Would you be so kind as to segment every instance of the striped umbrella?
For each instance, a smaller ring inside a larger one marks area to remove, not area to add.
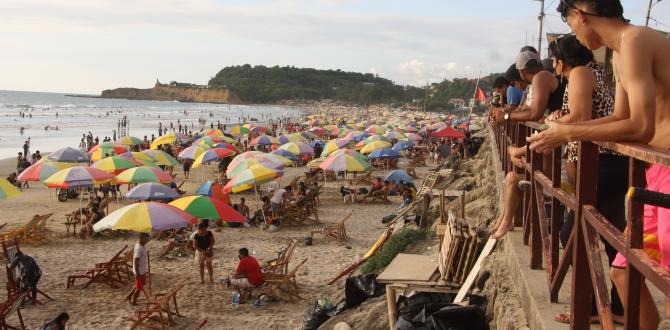
[[[0,178],[0,200],[5,200],[16,196],[20,194],[21,192],[17,187],[12,184],[7,180],[3,178]]]
[[[52,161],[58,162],[73,163],[88,163],[89,159],[89,156],[81,151],[70,147],[66,147],[58,150],[50,154],[47,158]]]
[[[125,170],[114,179],[115,184],[143,183],[148,182],[169,183],[175,181],[174,178],[167,173],[157,168],[146,167],[138,167]]]
[[[238,126],[231,127],[228,132],[229,133],[233,135],[244,135],[249,134],[249,129],[243,126],[238,125]]]
[[[60,170],[77,165],[74,163],[66,163],[56,162],[50,161],[43,157],[40,161],[34,164],[27,168],[18,175],[17,179],[24,182],[29,181],[43,181]]]
[[[197,219],[191,215],[171,205],[157,202],[146,202],[132,204],[119,209],[113,212],[92,226],[94,231],[98,232],[109,229],[114,230],[124,230],[147,233],[154,231],[159,231],[185,227],[197,223]]]
[[[388,132],[384,135],[387,139],[392,140],[405,140],[408,138],[403,133],[395,131],[391,131],[389,132]]]
[[[233,156],[234,152],[228,149],[224,148],[214,148],[206,151],[198,156],[191,167],[195,168],[207,163],[224,158]]]
[[[153,141],[150,145],[150,149],[158,149],[158,146],[168,144],[173,144],[177,141],[182,142],[186,142],[190,139],[185,134],[178,132],[171,132],[171,133],[164,135],[160,136]]]
[[[300,159],[294,154],[286,150],[279,149],[269,152],[272,154],[278,155],[284,157],[293,161],[296,161]]]
[[[259,145],[267,145],[280,144],[280,143],[277,138],[276,138],[263,134],[252,140],[252,141],[248,144],[252,146]]]
[[[351,172],[362,172],[371,170],[373,168],[371,164],[358,158],[351,155],[345,154],[338,155],[332,155],[327,158],[324,162],[319,165],[320,169],[327,170],[338,172],[342,171]]]
[[[409,133],[406,135],[409,141],[413,141],[415,142],[423,140],[423,137],[417,134],[413,133]]]
[[[398,158],[402,156],[399,152],[389,148],[384,148],[382,149],[378,149],[370,153],[368,156],[371,159],[387,159]]]
[[[164,184],[152,182],[146,182],[138,185],[129,191],[124,195],[128,199],[134,200],[149,201],[170,201],[182,197],[175,190],[169,187]]]
[[[187,148],[186,148],[178,154],[178,157],[182,159],[189,159],[193,160],[195,159],[206,151],[210,149],[209,145],[204,145],[200,144],[202,145],[194,145]]]
[[[277,170],[281,170],[284,166],[281,164],[269,162],[264,162],[258,159],[254,158],[248,158],[250,159],[245,159],[235,164],[230,164],[226,170],[226,176],[230,179],[235,177],[236,175],[253,166],[258,166],[258,165]]]
[[[161,150],[156,150],[148,149],[140,152],[139,154],[148,157],[150,161],[151,161],[157,165],[168,166],[178,166],[179,162],[169,154]],[[138,153],[133,152],[134,157],[139,160],[141,160],[139,155],[135,155]]]
[[[64,169],[57,172],[43,181],[49,188],[70,188],[83,187],[102,184],[112,181],[114,176],[98,169],[90,167],[76,166]]]
[[[88,152],[91,157],[91,161],[96,161],[106,157],[120,154],[124,153],[128,151],[127,147],[119,143],[109,142],[105,142],[92,147]]]
[[[186,212],[199,219],[204,219],[221,220],[228,223],[230,222],[245,223],[245,218],[230,206],[223,202],[206,196],[188,196],[180,198],[169,203],[169,204],[178,208]]]
[[[337,150],[344,147],[348,146],[352,141],[351,139],[337,138],[339,139],[334,139],[327,142],[325,146],[324,145],[323,150],[320,156],[323,157],[327,156],[331,154]]]
[[[130,136],[125,136],[119,140],[119,143],[126,146],[131,146],[140,145],[144,142],[142,140],[136,137]]]
[[[212,146],[214,148],[225,148],[232,151],[237,154],[239,154],[241,151],[234,145],[230,143],[223,142]]]
[[[314,153],[314,149],[309,145],[303,142],[289,142],[279,147],[280,150],[285,150],[290,152],[297,156],[307,154],[312,154]]]
[[[105,172],[110,173],[117,174],[122,172],[127,169],[137,167],[138,165],[129,159],[125,157],[119,156],[114,156],[112,157],[108,157],[97,161],[90,167],[96,168]]]
[[[399,141],[401,142],[397,142],[392,148],[394,150],[398,151],[406,149],[409,149],[415,146],[415,145],[413,142],[409,141]]]
[[[374,141],[369,143],[363,147],[360,151],[363,154],[367,154],[379,149],[388,148],[392,146],[390,142],[384,141],[378,140],[380,141]]]
[[[257,185],[258,185],[272,181],[284,173],[281,171],[277,170],[260,165],[254,165],[239,173],[223,187],[224,192],[238,192],[250,189]]]
[[[322,128],[318,127],[314,127],[310,129],[311,130],[309,131],[318,136],[323,136],[321,135],[329,134],[329,131],[326,130]]]

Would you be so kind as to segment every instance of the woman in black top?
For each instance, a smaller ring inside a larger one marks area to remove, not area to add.
[[[203,222],[198,225],[198,229],[193,239],[192,244],[195,251],[195,259],[198,266],[201,280],[201,283],[204,283],[204,269],[206,264],[209,277],[211,283],[213,283],[213,267],[212,263],[213,257],[213,247],[215,242],[213,234],[211,231],[207,230],[208,226],[208,222]]]

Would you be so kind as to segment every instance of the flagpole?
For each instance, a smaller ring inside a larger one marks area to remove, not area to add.
[[[481,75],[481,69],[478,74],[478,76],[475,89],[474,88],[473,99],[474,100],[476,101],[476,97]],[[474,101],[472,105],[470,108],[469,114],[467,120],[467,124],[469,128],[470,121],[470,119],[474,106]]]

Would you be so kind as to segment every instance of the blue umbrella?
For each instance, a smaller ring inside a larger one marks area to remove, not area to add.
[[[280,149],[270,152],[272,153],[270,154],[275,154],[289,159],[293,161],[296,161],[300,159],[294,154],[286,150]]]
[[[374,151],[368,155],[368,158],[373,159],[382,159],[397,158],[401,157],[400,153],[398,151],[388,148],[384,148],[382,149],[378,149]]]
[[[170,201],[182,197],[176,191],[169,187],[163,184],[152,182],[146,182],[148,183],[143,183],[135,187],[126,193],[125,197],[132,200],[140,200],[163,201]]]
[[[404,149],[408,149],[414,147],[415,145],[413,142],[409,141],[400,141],[395,144],[392,149],[396,151],[399,151]]]
[[[398,184],[401,182],[413,184],[413,179],[403,170],[395,170],[388,174],[384,180],[384,181],[388,182],[392,182],[396,184]]]
[[[48,159],[54,161],[58,162],[77,163],[88,163],[89,159],[88,155],[76,149],[69,147],[59,149],[48,156]]]
[[[212,186],[213,182],[211,180],[204,183],[195,191],[194,195],[208,196],[212,196]]]
[[[324,147],[326,143],[322,141],[313,141],[308,144],[313,148],[317,147],[316,146],[316,145],[320,145],[322,149]]]

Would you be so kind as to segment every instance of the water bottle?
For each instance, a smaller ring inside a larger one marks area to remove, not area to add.
[[[239,305],[240,298],[240,294],[237,290],[233,292],[232,297],[232,304],[234,308],[237,308]]]

